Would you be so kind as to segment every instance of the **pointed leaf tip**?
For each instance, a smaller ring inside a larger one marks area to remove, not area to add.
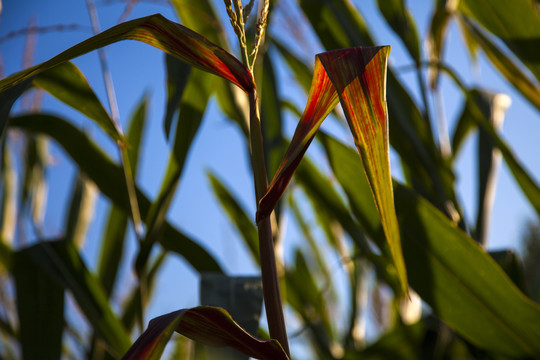
[[[277,172],[264,197],[260,200],[257,216],[257,221],[269,215],[283,194],[308,146],[323,121],[339,100],[341,103],[364,167],[381,221],[404,292],[408,292],[405,266],[402,255],[398,223],[395,213],[391,174],[390,173],[386,91],[387,60],[390,52],[390,46],[376,46],[374,47],[361,47],[329,51],[317,55],[312,83],[307,104],[288,149]]]
[[[334,108],[338,101],[338,96],[327,74],[318,57],[316,57],[315,66],[312,82],[306,106],[298,124],[290,144],[274,177],[268,188],[267,192],[260,201],[257,213],[257,221],[269,216],[286,189],[297,167],[323,121],[326,117]]]

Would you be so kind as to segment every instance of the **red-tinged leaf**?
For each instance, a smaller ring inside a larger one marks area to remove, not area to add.
[[[315,67],[311,86],[306,106],[298,124],[290,144],[274,177],[264,197],[260,199],[257,215],[257,221],[264,218],[270,214],[283,194],[305,152],[309,146],[321,124],[326,117],[334,108],[338,101],[338,96],[325,70],[317,56],[315,62]]]
[[[226,311],[220,308],[204,306],[179,310],[151,320],[147,329],[137,340],[123,358],[124,360],[147,359],[159,359],[167,342],[172,335],[173,330],[193,340],[203,344],[218,347],[229,346],[255,359],[270,360],[289,359],[282,347],[276,340],[259,340],[250,335],[237,324]]]
[[[166,52],[184,61],[190,65],[203,70],[220,76],[234,83],[246,92],[250,92],[254,87],[253,79],[246,67],[232,55],[223,49],[197,33],[181,25],[168,20],[160,14],[156,14],[123,23],[113,27],[76,45],[47,61],[11,76],[0,81],[0,91],[3,91],[33,76],[62,63],[89,52],[121,40],[137,40],[148,44]]]
[[[389,149],[386,95],[386,80],[387,60],[390,49],[390,46],[360,47],[326,52],[317,55],[315,70],[307,106],[301,118],[288,150],[266,194],[260,201],[257,220],[269,215],[283,193],[306,150],[323,120],[336,104],[338,98],[341,103],[352,133],[364,167],[381,221],[401,283],[403,291],[407,292],[407,277],[401,249],[398,224],[395,212],[389,158]]]
[[[318,56],[337,92],[365,170],[381,221],[404,292],[407,292],[407,279],[405,265],[402,254],[398,223],[395,211],[389,156],[388,121],[386,98],[386,83],[387,61],[391,46],[379,46],[339,50],[323,53]]]

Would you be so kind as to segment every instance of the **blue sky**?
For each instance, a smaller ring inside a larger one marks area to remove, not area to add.
[[[179,190],[168,215],[169,220],[205,245],[230,273],[239,275],[258,273],[237,235],[215,201],[206,177],[207,170],[215,172],[241,199],[246,208],[254,214],[255,210],[254,197],[248,159],[239,130],[221,114],[216,103],[212,102],[192,147]],[[158,50],[137,42],[125,41],[105,48],[115,87],[122,125],[125,130],[127,118],[144,94],[149,94],[151,101],[138,184],[152,197],[156,195],[167,163],[168,149],[162,130],[162,122],[165,100],[163,55]],[[540,129],[539,114],[496,73],[480,54],[477,65],[472,67],[457,28],[453,23],[448,38],[445,60],[460,73],[467,84],[476,84],[511,96],[512,104],[507,113],[503,134],[517,156],[536,179],[540,179],[537,139]],[[70,46],[91,36],[90,22],[85,1],[4,0],[0,21],[0,37],[25,27],[31,17],[41,26],[78,24],[78,30],[38,34],[34,63],[45,61]],[[489,242],[491,248],[517,248],[525,221],[537,217],[503,163],[499,178]],[[156,298],[150,309],[149,317],[198,304],[198,276],[177,256],[170,256],[156,289]],[[50,194],[46,217],[46,235],[53,237],[61,233],[75,169],[59,148],[51,144],[51,153],[54,163],[49,172]],[[476,213],[476,142],[470,139],[458,160],[457,172],[459,196],[469,220],[473,220]],[[399,41],[390,31],[378,13],[375,1],[355,1],[358,7],[375,33],[380,43],[393,45],[390,64],[398,68],[411,63]],[[90,121],[46,95],[43,110],[59,113],[85,128],[111,155],[116,156],[114,147]],[[9,75],[21,69],[25,37],[15,37],[0,44],[4,75]],[[89,267],[96,267],[97,246],[108,203],[101,197],[97,204],[96,215],[84,249]],[[106,97],[96,52],[74,60],[105,104]],[[460,94],[450,81],[443,80],[442,87],[446,117],[451,132],[462,105]],[[116,1],[97,1],[102,30],[115,25],[125,5]],[[408,1],[416,20],[420,34],[424,36],[427,30],[432,1]],[[159,12],[171,19],[177,19],[171,8],[160,2],[141,2],[135,8],[129,19]],[[301,241],[293,224],[287,227],[286,261],[290,254],[291,245]],[[399,73],[403,81],[418,96],[416,79],[413,73]],[[279,92],[294,97],[300,105],[304,96],[294,87],[282,86]],[[310,53],[301,54],[308,59],[313,59],[316,52],[321,50],[316,42],[306,33]],[[286,129],[292,135],[296,119],[286,115]],[[277,70],[287,85],[289,72],[280,66]],[[132,257],[136,246],[132,237],[128,254]],[[123,269],[123,279],[131,279],[130,269]],[[224,7],[220,1],[216,1],[218,11],[224,15]],[[394,170],[399,173],[398,164],[394,156],[392,164]],[[337,131],[329,125],[324,125],[329,132]],[[317,155],[317,149],[310,150],[308,154]]]

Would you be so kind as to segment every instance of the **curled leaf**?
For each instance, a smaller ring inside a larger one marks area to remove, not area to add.
[[[252,358],[264,360],[288,360],[288,357],[279,343],[275,340],[259,340],[250,335],[237,324],[226,311],[220,308],[207,306],[200,306],[195,308],[179,310],[156,318],[150,321],[148,328],[137,340],[123,358],[124,360],[147,359],[159,359],[167,342],[174,331],[203,344],[217,347],[230,346]]]
[[[375,47],[361,47],[330,51],[317,55],[313,80],[307,104],[290,145],[266,194],[260,201],[257,220],[269,215],[283,193],[302,157],[324,119],[336,104],[339,98],[360,156],[392,255],[399,276],[403,291],[407,292],[407,282],[405,266],[402,256],[398,222],[395,214],[392,183],[390,172],[389,153],[388,124],[386,100],[386,84],[387,60],[391,46],[379,46]]]
[[[300,119],[290,144],[274,177],[266,193],[259,203],[257,214],[257,221],[264,218],[270,214],[283,194],[293,175],[300,161],[326,116],[330,113],[337,104],[338,100],[337,94],[325,70],[317,55],[312,82],[307,102],[305,109]]]

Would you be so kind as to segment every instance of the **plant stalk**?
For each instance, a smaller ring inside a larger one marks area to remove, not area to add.
[[[270,217],[266,217],[257,223],[259,240],[259,245],[263,290],[264,300],[270,337],[279,341],[285,351],[289,356],[289,349],[287,336],[283,313],[279,283],[279,279],[277,270]],[[268,186],[266,170],[258,104],[258,100],[256,88],[249,94],[250,116],[250,146],[251,160],[254,177],[255,189],[257,204],[264,195]]]

